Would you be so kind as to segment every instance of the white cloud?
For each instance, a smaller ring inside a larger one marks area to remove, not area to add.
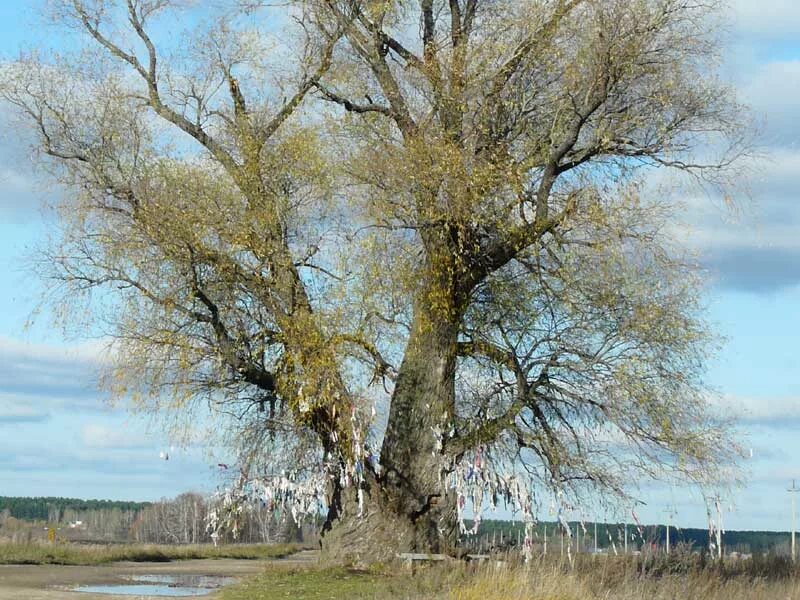
[[[29,151],[31,135],[15,125],[9,113],[9,108],[7,104],[0,102],[0,217],[4,222],[24,223],[36,220],[45,204],[45,200],[52,197],[54,190],[53,185],[45,186],[42,178],[35,174]]]
[[[45,419],[45,414],[64,410],[84,414],[108,413],[109,406],[98,386],[99,370],[108,354],[98,342],[67,346],[27,343],[12,338],[0,336],[0,419],[4,411],[9,411],[8,421],[10,420],[12,407],[31,407],[27,410],[40,413],[39,420]],[[16,415],[17,420],[22,421],[22,413]],[[27,420],[33,420],[35,415],[29,414]]]
[[[18,359],[40,361],[91,363],[98,363],[108,356],[108,342],[101,340],[97,340],[71,345],[59,345],[28,342],[0,335],[0,360],[5,360],[11,357]]]
[[[776,426],[796,426],[800,420],[800,397],[787,396],[783,397],[766,397],[762,398],[750,397],[743,397],[729,395],[717,400],[722,410],[744,422]]]
[[[0,184],[4,187],[6,191],[19,192],[29,192],[33,189],[33,184],[32,180],[22,174],[17,170],[6,167],[4,168],[0,168]]]
[[[91,423],[84,426],[81,433],[81,440],[86,447],[98,449],[109,449],[140,448],[151,447],[155,444],[148,436],[141,431],[134,429],[127,425],[121,424],[110,426],[97,423]]]
[[[741,99],[754,110],[756,118],[764,121],[764,136],[761,141],[765,144],[795,147],[800,146],[800,126],[797,119],[798,98],[800,98],[800,60],[776,60],[759,65],[749,78],[740,84],[739,91]]]
[[[750,160],[742,171],[749,171],[749,180],[740,181],[742,188],[728,208],[721,199],[705,195],[686,196],[681,202],[680,221],[670,225],[670,235],[683,246],[695,251],[699,260],[720,286],[747,291],[768,292],[800,284],[800,201],[800,149],[776,148],[763,158]],[[685,189],[666,187],[666,193],[693,192]],[[656,183],[668,182],[653,177]]]
[[[0,425],[12,423],[36,423],[48,420],[50,417],[50,412],[38,406],[19,402],[12,399],[8,399],[0,395]]]
[[[800,28],[800,4],[795,0],[733,0],[731,3],[734,25],[737,31],[767,37],[791,36],[795,38]]]

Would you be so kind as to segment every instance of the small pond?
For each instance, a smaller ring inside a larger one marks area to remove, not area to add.
[[[235,579],[228,577],[222,577],[187,575],[138,575],[125,578],[129,583],[77,586],[71,591],[90,593],[130,596],[184,597],[194,597],[207,595],[225,585],[232,583]]]

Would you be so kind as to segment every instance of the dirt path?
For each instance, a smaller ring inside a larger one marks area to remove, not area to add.
[[[0,600],[84,600],[137,599],[152,598],[147,596],[112,596],[104,594],[80,593],[69,591],[73,586],[124,583],[130,583],[124,578],[139,575],[199,575],[241,578],[260,572],[270,561],[295,565],[312,564],[316,559],[316,552],[301,552],[296,555],[277,561],[228,559],[211,559],[180,561],[165,563],[139,563],[123,562],[100,566],[18,565],[0,565]]]

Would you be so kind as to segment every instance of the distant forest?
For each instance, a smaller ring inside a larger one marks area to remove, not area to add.
[[[734,551],[759,554],[768,553],[787,553],[790,542],[790,533],[769,531],[726,531],[723,536],[723,545],[727,552]],[[470,537],[484,547],[500,544],[502,535],[502,544],[515,544],[518,538],[524,537],[524,524],[519,521],[485,520],[481,522],[477,536],[467,536],[466,540],[469,544]],[[662,525],[643,525],[640,530],[634,523],[628,523],[629,549],[637,550],[646,545],[664,546],[666,541],[666,527]],[[624,544],[624,523],[597,523],[597,548],[604,551],[622,551]],[[679,528],[673,525],[670,529],[670,540],[672,545],[687,544],[698,550],[708,549],[708,533],[707,529],[689,528]],[[541,544],[546,533],[550,550],[558,553],[561,541],[561,532],[556,522],[540,521],[535,528],[534,543]],[[582,527],[579,522],[571,521],[569,525],[573,535],[578,537],[582,551],[591,551],[594,547],[594,522],[584,521]],[[466,520],[467,529],[472,527],[472,521]],[[577,541],[573,538],[573,547]]]
[[[87,511],[116,509],[127,512],[137,512],[151,505],[149,502],[116,501],[110,500],[89,500],[55,497],[0,497],[0,512],[8,510],[8,515],[18,519],[29,521],[45,521],[50,520],[55,509],[61,515],[67,510],[83,512]]]
[[[207,543],[214,541],[207,527],[207,517],[215,508],[213,498],[192,492],[182,494],[172,499],[163,499],[156,502],[138,502],[47,497],[28,498],[18,497],[0,497],[0,542],[28,543],[44,539],[52,533],[60,540],[73,542],[186,544]],[[226,532],[218,541],[227,542],[260,543],[297,541],[316,538],[316,528],[313,524],[304,528],[297,527],[291,517],[262,505],[237,516],[238,537]]]

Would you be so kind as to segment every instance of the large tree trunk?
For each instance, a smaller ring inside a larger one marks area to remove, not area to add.
[[[446,493],[445,478],[449,470],[443,449],[453,417],[457,327],[449,323],[436,322],[427,311],[416,318],[394,390],[387,428],[381,452],[381,473],[368,472],[364,486],[364,511],[359,517],[357,489],[336,490],[322,544],[328,556],[369,561],[393,559],[397,553],[406,551],[446,553],[455,551],[457,537],[456,497]]]
[[[412,550],[414,546],[414,529],[412,521],[405,515],[397,513],[390,508],[386,501],[383,487],[374,474],[369,473],[363,488],[363,512],[359,513],[358,490],[354,487],[343,489],[335,485],[329,507],[329,514],[322,531],[321,544],[324,560],[363,563],[387,562],[396,558],[397,553]]]
[[[398,554],[404,552],[445,553],[452,554],[456,553],[457,532],[456,507],[454,494],[443,495],[422,513],[410,512],[398,503],[399,495],[385,481],[370,473],[363,487],[363,507],[360,512],[357,488],[336,489],[334,502],[329,508],[328,520],[322,530],[321,545],[324,558],[328,561],[366,563],[395,561]]]

